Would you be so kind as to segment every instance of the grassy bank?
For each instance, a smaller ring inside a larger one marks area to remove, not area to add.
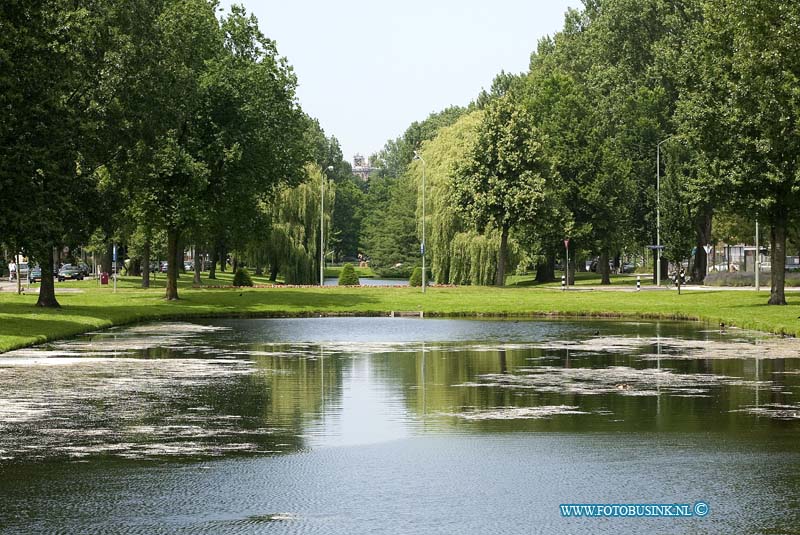
[[[691,291],[679,296],[676,292],[588,291],[563,292],[549,288],[489,288],[481,287],[431,288],[424,296],[415,288],[346,288],[332,287],[237,289],[191,288],[190,277],[183,277],[180,302],[164,302],[162,288],[137,289],[138,280],[122,279],[115,295],[109,287],[98,287],[91,281],[60,284],[57,288],[71,287],[77,293],[60,293],[58,298],[63,307],[59,310],[44,310],[34,307],[36,294],[18,295],[8,292],[0,292],[0,351],[65,337],[99,328],[152,319],[173,319],[206,316],[310,316],[322,314],[384,315],[392,311],[423,311],[428,316],[515,316],[538,315],[636,317],[702,320],[716,325],[721,321],[737,327],[800,336],[800,296],[789,295],[790,305],[783,307],[766,306],[767,294],[741,291]],[[228,280],[224,279],[210,282],[225,284]],[[160,287],[164,279],[158,279],[155,284]]]

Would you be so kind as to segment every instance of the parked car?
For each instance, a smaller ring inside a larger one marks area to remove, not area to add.
[[[78,280],[84,280],[84,273],[80,270],[78,266],[70,264],[64,264],[58,272],[57,278],[59,282],[63,282],[67,279]]]
[[[594,258],[591,262],[589,268],[590,272],[597,272],[597,270],[599,262],[599,258]],[[613,272],[613,264],[610,260],[609,263],[609,270]]]
[[[82,272],[84,276],[90,276],[92,272],[91,268],[85,263],[81,262],[77,264],[77,268]]]
[[[729,272],[729,267],[727,263],[724,262],[714,265],[712,269],[719,272]],[[733,261],[730,265],[730,271],[735,272],[739,271],[739,265]]]
[[[29,266],[27,262],[22,262],[17,265],[17,272],[16,270],[15,277],[16,277],[17,273],[20,277],[24,278],[28,276],[29,270]]]
[[[184,264],[184,270],[187,271],[193,271],[194,267],[194,265],[192,261],[185,261]]]
[[[166,273],[168,270],[168,262],[163,262],[161,265],[160,270],[162,273]]]
[[[41,267],[38,265],[34,266],[29,272],[28,278],[30,283],[41,282],[42,278]]]
[[[635,269],[635,265],[632,263],[626,263],[622,265],[621,270],[622,273],[634,273]]]

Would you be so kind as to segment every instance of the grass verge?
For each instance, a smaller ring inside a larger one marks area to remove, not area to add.
[[[743,328],[794,336],[800,335],[800,296],[789,295],[790,305],[781,307],[766,305],[767,293],[735,291],[693,291],[682,294],[665,291],[564,292],[547,288],[500,288],[480,287],[430,288],[424,296],[419,289],[375,287],[346,288],[334,287],[227,289],[191,287],[191,277],[183,276],[180,301],[165,302],[162,288],[136,289],[137,279],[121,279],[116,294],[108,287],[97,287],[93,281],[66,283],[56,288],[72,287],[74,293],[58,293],[61,310],[45,310],[35,307],[36,294],[18,295],[8,291],[0,293],[0,352],[111,326],[150,320],[221,316],[248,317],[337,315],[384,315],[392,311],[424,311],[426,316],[533,316],[542,315],[681,319],[705,321],[715,325],[721,322]],[[224,279],[213,282],[224,285],[229,282]]]

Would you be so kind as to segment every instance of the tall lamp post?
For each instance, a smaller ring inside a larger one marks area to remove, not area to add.
[[[325,192],[324,183],[326,179],[326,174],[324,169],[323,171],[321,181],[321,207],[320,220],[321,224],[320,231],[320,287],[324,286],[324,198]],[[334,170],[333,166],[328,166],[326,170],[329,172]]]
[[[425,293],[426,289],[426,265],[425,220],[426,216],[425,212],[426,202],[425,195],[426,191],[425,180],[425,161],[417,151],[414,151],[414,158],[422,162],[422,239],[421,243],[422,265],[422,293]]]
[[[760,292],[760,264],[761,266],[760,257],[759,234],[759,222],[756,218],[755,229],[755,277],[755,288],[756,292]]]
[[[657,287],[660,287],[661,277],[661,253],[660,230],[660,146],[676,136],[673,135],[657,143],[657,238],[656,249],[657,253],[656,268],[656,283]]]

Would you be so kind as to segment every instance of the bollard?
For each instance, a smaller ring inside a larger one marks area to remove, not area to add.
[[[561,288],[563,292],[566,288],[566,282],[565,275],[562,275],[561,284]]]
[[[640,291],[641,287],[641,278],[638,274],[637,276],[636,290],[639,291]]]

